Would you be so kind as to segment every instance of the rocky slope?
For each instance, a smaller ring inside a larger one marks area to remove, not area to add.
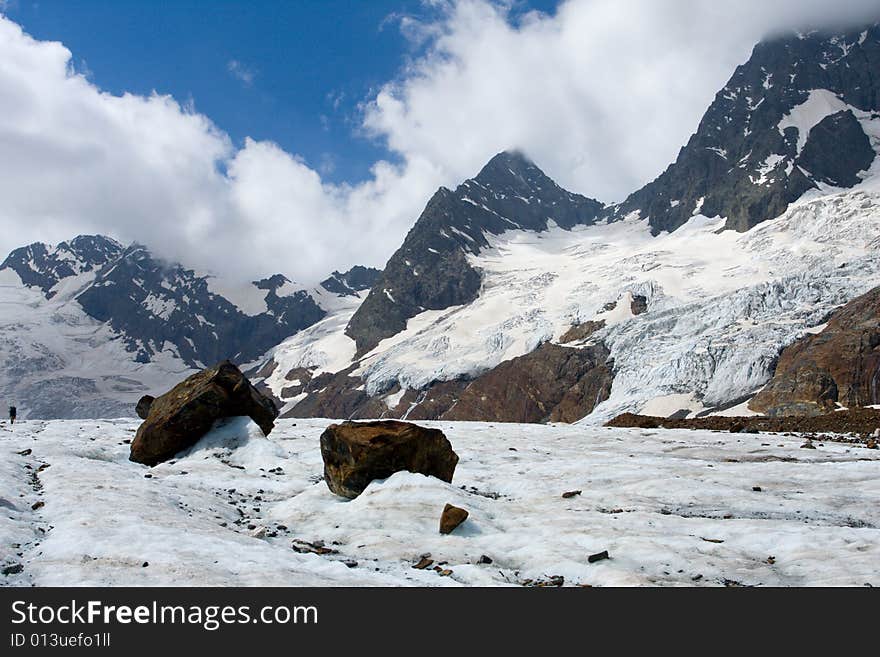
[[[453,192],[443,187],[433,196],[400,247],[388,261],[380,278],[362,305],[353,315],[346,328],[346,334],[355,340],[358,355],[366,353],[381,341],[404,330],[409,319],[427,310],[440,310],[472,302],[479,295],[481,276],[468,260],[468,256],[477,255],[489,246],[489,237],[513,230],[543,231],[552,223],[567,229],[593,222],[603,207],[601,203],[564,190],[551,180],[533,163],[520,153],[504,152],[494,157],[475,178],[466,181]]]
[[[880,85],[876,73],[880,64],[880,24],[840,34],[810,33],[771,40],[757,45],[749,61],[738,68],[724,89],[719,91],[696,131],[673,164],[656,180],[635,193],[613,211],[616,217],[635,212],[648,219],[654,232],[671,231],[685,224],[696,213],[727,218],[726,227],[741,231],[778,216],[805,192],[825,186],[851,187],[860,181],[860,174],[869,169],[876,155],[864,127],[880,110]]]
[[[350,307],[292,338],[268,354],[265,385],[285,396],[287,416],[390,417],[539,421],[557,419],[602,422],[622,412],[652,409],[671,414],[719,411],[748,399],[772,377],[780,351],[819,326],[834,309],[877,285],[880,205],[880,82],[873,73],[880,64],[880,29],[874,25],[847,33],[794,35],[761,44],[716,98],[691,140],[664,174],[618,206],[610,207],[562,192],[521,154],[500,153],[474,180],[436,194],[360,308]],[[566,380],[580,403],[559,410],[560,392],[548,381],[559,373],[542,360],[557,345],[586,352],[584,370]],[[576,208],[547,222],[546,207]],[[554,197],[527,203],[530,188],[534,196],[553,189]]]
[[[282,340],[315,323],[337,307],[339,298],[357,295],[379,272],[359,267],[343,274],[336,272],[327,282],[334,290],[321,286],[311,290],[300,289],[280,274],[252,283],[233,283],[174,264],[162,263],[141,245],[124,246],[105,236],[81,236],[55,246],[37,243],[14,250],[0,265],[0,358],[0,397],[17,405],[23,417],[106,417],[131,415],[133,402],[143,392],[163,390],[191,370],[229,358],[248,363]]]
[[[805,336],[783,350],[772,379],[749,403],[749,409],[773,416],[814,415],[831,412],[840,407],[853,408],[880,404],[880,286],[851,301],[835,312],[820,332]]]

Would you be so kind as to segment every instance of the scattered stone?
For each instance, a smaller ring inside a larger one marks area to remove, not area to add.
[[[149,566],[149,562],[145,561],[144,563],[143,561],[142,567],[144,567],[144,568]]]
[[[767,563],[771,565],[775,564],[776,560],[774,556],[769,556],[766,561],[767,561]]]
[[[557,575],[555,576],[551,576],[548,580],[539,582],[537,584],[538,587],[560,587],[564,585],[564,576]]]
[[[439,530],[441,534],[449,534],[468,518],[469,512],[462,508],[447,503],[441,515]]]
[[[45,503],[41,500],[36,502],[31,506],[32,510],[37,510],[43,507]]]
[[[589,563],[593,563],[604,560],[611,559],[607,550],[591,555],[587,558]]]
[[[708,542],[717,544],[724,543],[724,539],[717,539],[701,537],[701,540]]]
[[[434,569],[438,572],[438,575],[442,577],[446,577],[452,575],[453,571],[450,569],[441,569],[438,567]]]
[[[413,569],[424,570],[430,566],[435,562],[427,556],[422,556],[418,562],[412,566]]]
[[[23,570],[23,565],[19,563],[4,567],[1,572],[5,576],[21,573]]]
[[[562,498],[566,499],[573,498],[573,497],[578,496],[582,494],[582,490],[576,490],[572,491],[569,491],[562,494]]]
[[[753,486],[752,489],[753,492],[762,492],[762,487],[758,486]]]
[[[273,429],[278,410],[273,401],[258,391],[233,363],[225,361],[218,365],[188,377],[170,391],[155,399],[151,405],[147,419],[141,424],[131,445],[130,460],[148,465],[154,465],[172,458],[177,453],[193,445],[211,429],[216,420],[227,417],[248,416],[258,424],[266,436]]]
[[[323,541],[308,542],[301,540],[295,540],[292,545],[292,549],[299,553],[312,553],[322,555],[336,554],[339,552],[334,549],[326,547],[325,546]]]
[[[27,449],[21,451],[15,452],[19,455],[23,456],[27,456],[31,454],[32,453],[32,449],[31,448],[27,448]]]
[[[358,566],[358,562],[354,560],[346,560],[342,562],[346,567],[351,568],[355,568]]]
[[[149,473],[146,473],[143,477],[149,479],[153,477],[153,475]]]
[[[489,556],[485,555],[481,555],[478,561],[476,562],[479,564],[491,564],[494,562],[493,561]]]
[[[255,538],[260,539],[265,538],[267,534],[267,530],[265,526],[261,526],[251,531],[250,535]]]
[[[322,434],[320,439],[321,451],[324,464],[324,478],[332,493],[351,499],[357,497],[373,480],[386,478],[399,471],[407,471],[436,477],[451,483],[458,457],[442,431],[399,421],[385,420],[364,422],[348,422],[330,425]]]
[[[866,443],[866,448],[869,449],[878,449],[877,441],[873,438],[869,438]]]
[[[816,449],[811,440],[808,439],[805,443],[800,446],[803,449]]]

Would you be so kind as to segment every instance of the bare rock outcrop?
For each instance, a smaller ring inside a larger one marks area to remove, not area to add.
[[[880,404],[880,286],[848,303],[834,313],[827,325],[820,333],[806,336],[788,347],[781,354],[773,377],[766,387],[750,401],[748,408],[772,416],[801,415],[820,415],[834,410],[838,404],[851,408]]]

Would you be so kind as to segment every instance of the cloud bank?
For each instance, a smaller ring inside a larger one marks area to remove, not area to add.
[[[369,180],[355,185],[333,185],[322,180],[320,169],[270,142],[247,140],[240,149],[211,120],[167,96],[110,95],[73,70],[73,55],[60,43],[35,41],[16,24],[0,15],[0,248],[0,254],[32,241],[59,241],[84,232],[97,232],[146,243],[162,256],[205,269],[251,278],[280,271],[306,284],[352,264],[384,265],[438,185],[453,186],[475,173],[496,151],[521,148],[564,187],[609,202],[617,201],[655,177],[675,158],[713,97],[760,38],[785,29],[835,25],[877,19],[876,0],[849,0],[844,7],[832,0],[742,0],[734,4],[706,0],[568,0],[551,16],[534,12],[512,19],[508,4],[485,0],[458,0],[442,3],[437,22],[421,25],[409,17],[399,25],[405,36],[426,44],[421,53],[363,104],[360,131],[385,145],[391,157],[373,164]]]

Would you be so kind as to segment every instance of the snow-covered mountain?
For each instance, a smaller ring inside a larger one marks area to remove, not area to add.
[[[379,272],[361,267],[344,274],[336,273],[322,285],[310,290],[300,288],[280,274],[254,282],[233,282],[158,260],[143,246],[136,244],[126,247],[105,236],[81,236],[58,245],[34,244],[13,251],[0,266],[0,397],[18,406],[24,417],[107,417],[132,415],[131,403],[146,392],[162,391],[191,371],[227,358],[247,363],[292,334],[316,322],[339,306],[339,299],[363,293]]]
[[[880,24],[842,34],[795,34],[759,44],[712,103],[696,132],[667,172],[619,205],[609,207],[562,190],[521,153],[501,153],[480,174],[452,191],[441,188],[434,196],[362,305],[343,307],[269,351],[262,373],[290,416],[440,418],[445,419],[602,421],[624,411],[656,413],[717,411],[741,404],[771,378],[781,349],[822,325],[836,308],[877,285],[880,262],[880,77]]]

